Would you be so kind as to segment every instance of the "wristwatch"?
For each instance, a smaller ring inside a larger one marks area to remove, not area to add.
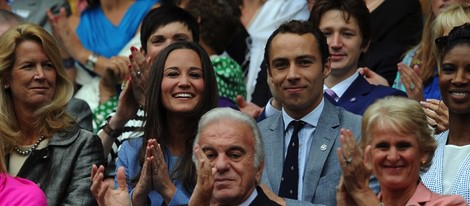
[[[104,132],[110,136],[115,139],[120,136],[121,136],[122,132],[123,134],[123,129],[117,129],[115,130],[111,128],[109,124],[110,118],[106,121],[106,124],[102,127],[104,128],[102,128]]]
[[[94,71],[95,66],[97,61],[98,61],[99,55],[93,52],[93,53],[89,55],[85,64],[85,65],[90,71]]]

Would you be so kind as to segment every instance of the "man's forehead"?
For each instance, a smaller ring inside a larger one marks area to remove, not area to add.
[[[272,42],[281,41],[284,39],[288,38],[291,39],[295,39],[309,41],[314,40],[312,41],[316,42],[315,35],[314,37],[313,33],[308,32],[303,34],[294,33],[290,32],[286,32],[282,33],[278,33],[273,39]]]
[[[292,33],[279,33],[273,40],[271,44],[270,55],[271,60],[279,56],[291,55],[296,52],[301,52],[296,54],[296,56],[300,55],[305,56],[319,55],[320,53],[317,41],[312,33],[301,34],[303,35]]]
[[[201,143],[212,143],[212,144],[216,143],[220,145],[237,143],[254,141],[254,137],[252,132],[249,126],[244,123],[236,121],[230,120],[219,120],[221,121],[216,121],[209,123],[201,129],[199,141]]]

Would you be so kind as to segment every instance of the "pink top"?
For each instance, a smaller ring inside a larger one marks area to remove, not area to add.
[[[420,182],[413,195],[408,201],[405,206],[416,206],[420,205],[427,206],[468,206],[468,204],[464,198],[462,196],[458,195],[439,195],[441,194],[434,193],[427,188],[422,182]],[[381,195],[379,192],[379,200]]]
[[[47,200],[45,195],[41,189],[33,182],[29,180],[17,177],[13,177],[5,173],[0,173],[0,206],[14,205],[29,206],[47,206]]]

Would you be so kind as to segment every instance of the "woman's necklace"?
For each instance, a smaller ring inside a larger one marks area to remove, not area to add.
[[[27,156],[31,154],[32,152],[32,151],[36,150],[36,149],[41,142],[45,139],[44,136],[41,136],[32,146],[32,147],[26,150],[23,150],[21,149],[17,146],[14,147],[15,152],[22,156]]]

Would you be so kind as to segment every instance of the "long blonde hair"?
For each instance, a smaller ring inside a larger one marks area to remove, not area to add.
[[[16,48],[22,42],[28,40],[33,41],[41,45],[45,53],[52,63],[57,73],[56,80],[55,92],[50,103],[39,108],[34,114],[32,118],[34,129],[37,129],[40,134],[49,137],[54,133],[69,128],[73,125],[74,121],[70,116],[65,113],[66,106],[73,93],[73,88],[72,84],[69,80],[62,64],[62,57],[57,43],[53,37],[45,30],[41,27],[33,24],[26,23],[17,26],[10,29],[0,37],[0,84],[2,88],[0,90],[0,136],[3,140],[6,152],[10,151],[13,145],[17,145],[22,138],[22,132],[19,127],[15,113],[13,109],[13,104],[11,90],[4,87],[11,79],[12,68],[15,62]]]
[[[422,36],[420,43],[416,46],[416,53],[413,58],[410,66],[413,66],[415,64],[420,64],[420,71],[419,75],[423,82],[430,80],[434,73],[434,69],[436,65],[436,60],[432,57],[433,38],[431,33],[431,29],[433,21],[435,20],[436,16],[432,10],[432,3],[429,3],[424,6],[424,13],[428,14],[424,26]]]

